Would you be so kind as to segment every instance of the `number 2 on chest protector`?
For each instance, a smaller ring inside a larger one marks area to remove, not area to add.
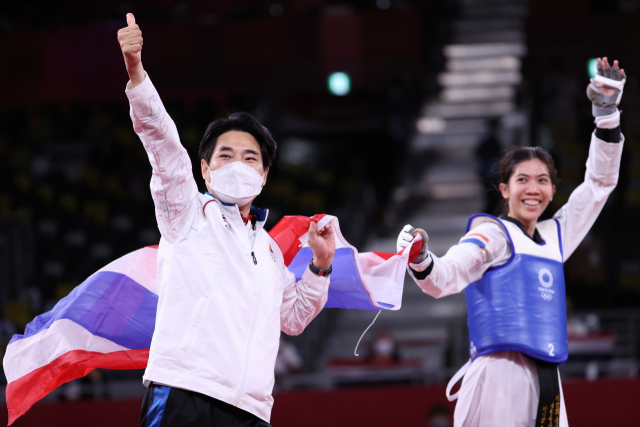
[[[554,352],[554,348],[553,344],[549,343],[551,344],[548,344],[549,349],[550,348],[549,352],[549,356],[554,356],[556,355],[552,352]]]

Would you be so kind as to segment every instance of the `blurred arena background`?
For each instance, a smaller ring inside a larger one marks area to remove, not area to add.
[[[237,0],[74,1],[4,0],[0,6],[0,340],[3,347],[36,315],[46,311],[96,270],[125,253],[160,241],[148,187],[151,168],[130,122],[124,88],[128,79],[115,32],[125,25],[125,13],[133,12],[144,33],[143,62],[163,98],[198,171],[197,146],[208,122],[234,111],[249,111],[271,130],[279,144],[278,157],[257,205],[271,209],[268,228],[284,215],[309,215],[325,212],[338,216],[346,239],[361,250],[394,252],[397,233],[406,222],[427,229],[431,249],[440,256],[461,237],[470,214],[492,210],[496,202],[490,165],[508,145],[541,145],[553,153],[562,180],[549,215],[561,206],[582,179],[593,122],[585,91],[594,57],[617,58],[630,76],[622,105],[622,126],[626,141],[619,184],[591,232],[566,265],[571,359],[561,369],[571,426],[640,426],[637,407],[640,319],[640,39],[640,0]],[[278,364],[273,426],[450,426],[454,406],[444,398],[445,383],[467,359],[466,310],[463,294],[436,301],[407,280],[402,310],[383,313],[362,341],[359,358],[353,355],[355,344],[376,313],[325,309],[301,337],[283,337]],[[142,395],[141,371],[102,371],[60,387],[16,422],[15,426],[137,426]]]

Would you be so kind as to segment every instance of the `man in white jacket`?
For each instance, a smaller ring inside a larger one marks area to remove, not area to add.
[[[335,245],[334,233],[330,225],[316,232],[316,224],[311,222],[309,245],[315,255],[299,282],[285,265],[282,254],[276,243],[263,228],[268,212],[250,205],[266,182],[270,164],[275,157],[276,145],[269,132],[247,113],[236,113],[210,123],[200,145],[201,171],[208,191],[205,195],[198,192],[187,153],[180,143],[177,130],[141,64],[142,34],[132,14],[127,14],[127,27],[120,30],[118,36],[130,79],[126,92],[130,102],[134,128],[143,143],[153,169],[150,187],[155,204],[157,222],[162,235],[158,255],[158,275],[159,297],[156,321],[144,382],[148,388],[142,407],[141,426],[268,426],[273,402],[274,368],[281,331],[291,335],[299,335],[325,305]]]

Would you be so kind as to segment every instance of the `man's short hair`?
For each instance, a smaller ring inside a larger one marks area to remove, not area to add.
[[[219,136],[229,131],[239,131],[249,133],[256,139],[260,146],[264,169],[269,168],[275,158],[277,145],[271,134],[266,127],[262,126],[252,115],[244,112],[237,112],[232,114],[225,118],[217,119],[209,124],[206,130],[198,150],[199,157],[209,163]]]

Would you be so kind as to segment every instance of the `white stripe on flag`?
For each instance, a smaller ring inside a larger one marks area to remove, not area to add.
[[[400,308],[402,291],[400,288],[400,298],[394,298],[387,300],[380,299],[378,294],[371,288],[371,282],[377,282],[373,284],[377,289],[384,286],[390,286],[393,288],[398,288],[397,283],[390,281],[381,282],[377,277],[367,276],[363,263],[361,261],[363,254],[359,254],[356,248],[350,245],[342,235],[338,219],[333,216],[327,215],[317,224],[323,227],[331,222],[334,230],[335,238],[336,250],[343,248],[347,248],[351,250],[354,256],[353,262],[358,274],[361,285],[368,295],[371,303],[375,307],[382,309],[390,309],[381,305],[377,302],[384,302],[395,306],[390,310],[397,310]],[[402,269],[404,275],[404,269],[406,265],[408,257],[408,251]],[[374,254],[370,254],[377,258],[380,262],[384,262],[383,259]],[[303,241],[303,237],[308,238],[308,232],[299,240]],[[386,291],[396,296],[397,292]],[[307,242],[302,247],[309,247]],[[395,279],[395,275],[391,278]],[[402,278],[402,284],[404,283]]]
[[[150,291],[157,295],[158,291],[156,278],[157,274],[157,255],[158,249],[152,248],[144,248],[123,256],[99,270],[98,272],[112,272],[124,274]]]
[[[81,350],[102,353],[121,351],[128,349],[102,337],[95,336],[83,327],[68,319],[61,319],[56,321],[48,328],[32,336],[13,342],[7,347],[3,363],[6,377],[8,382],[12,382],[37,369],[47,365],[64,354],[74,350]]]
[[[364,279],[376,298],[377,302],[390,304],[394,306],[393,310],[399,309],[402,299],[402,294],[404,283],[404,279],[408,256],[408,250],[406,255],[395,255],[388,260],[385,260],[374,253],[360,253],[359,257],[362,267]]]

